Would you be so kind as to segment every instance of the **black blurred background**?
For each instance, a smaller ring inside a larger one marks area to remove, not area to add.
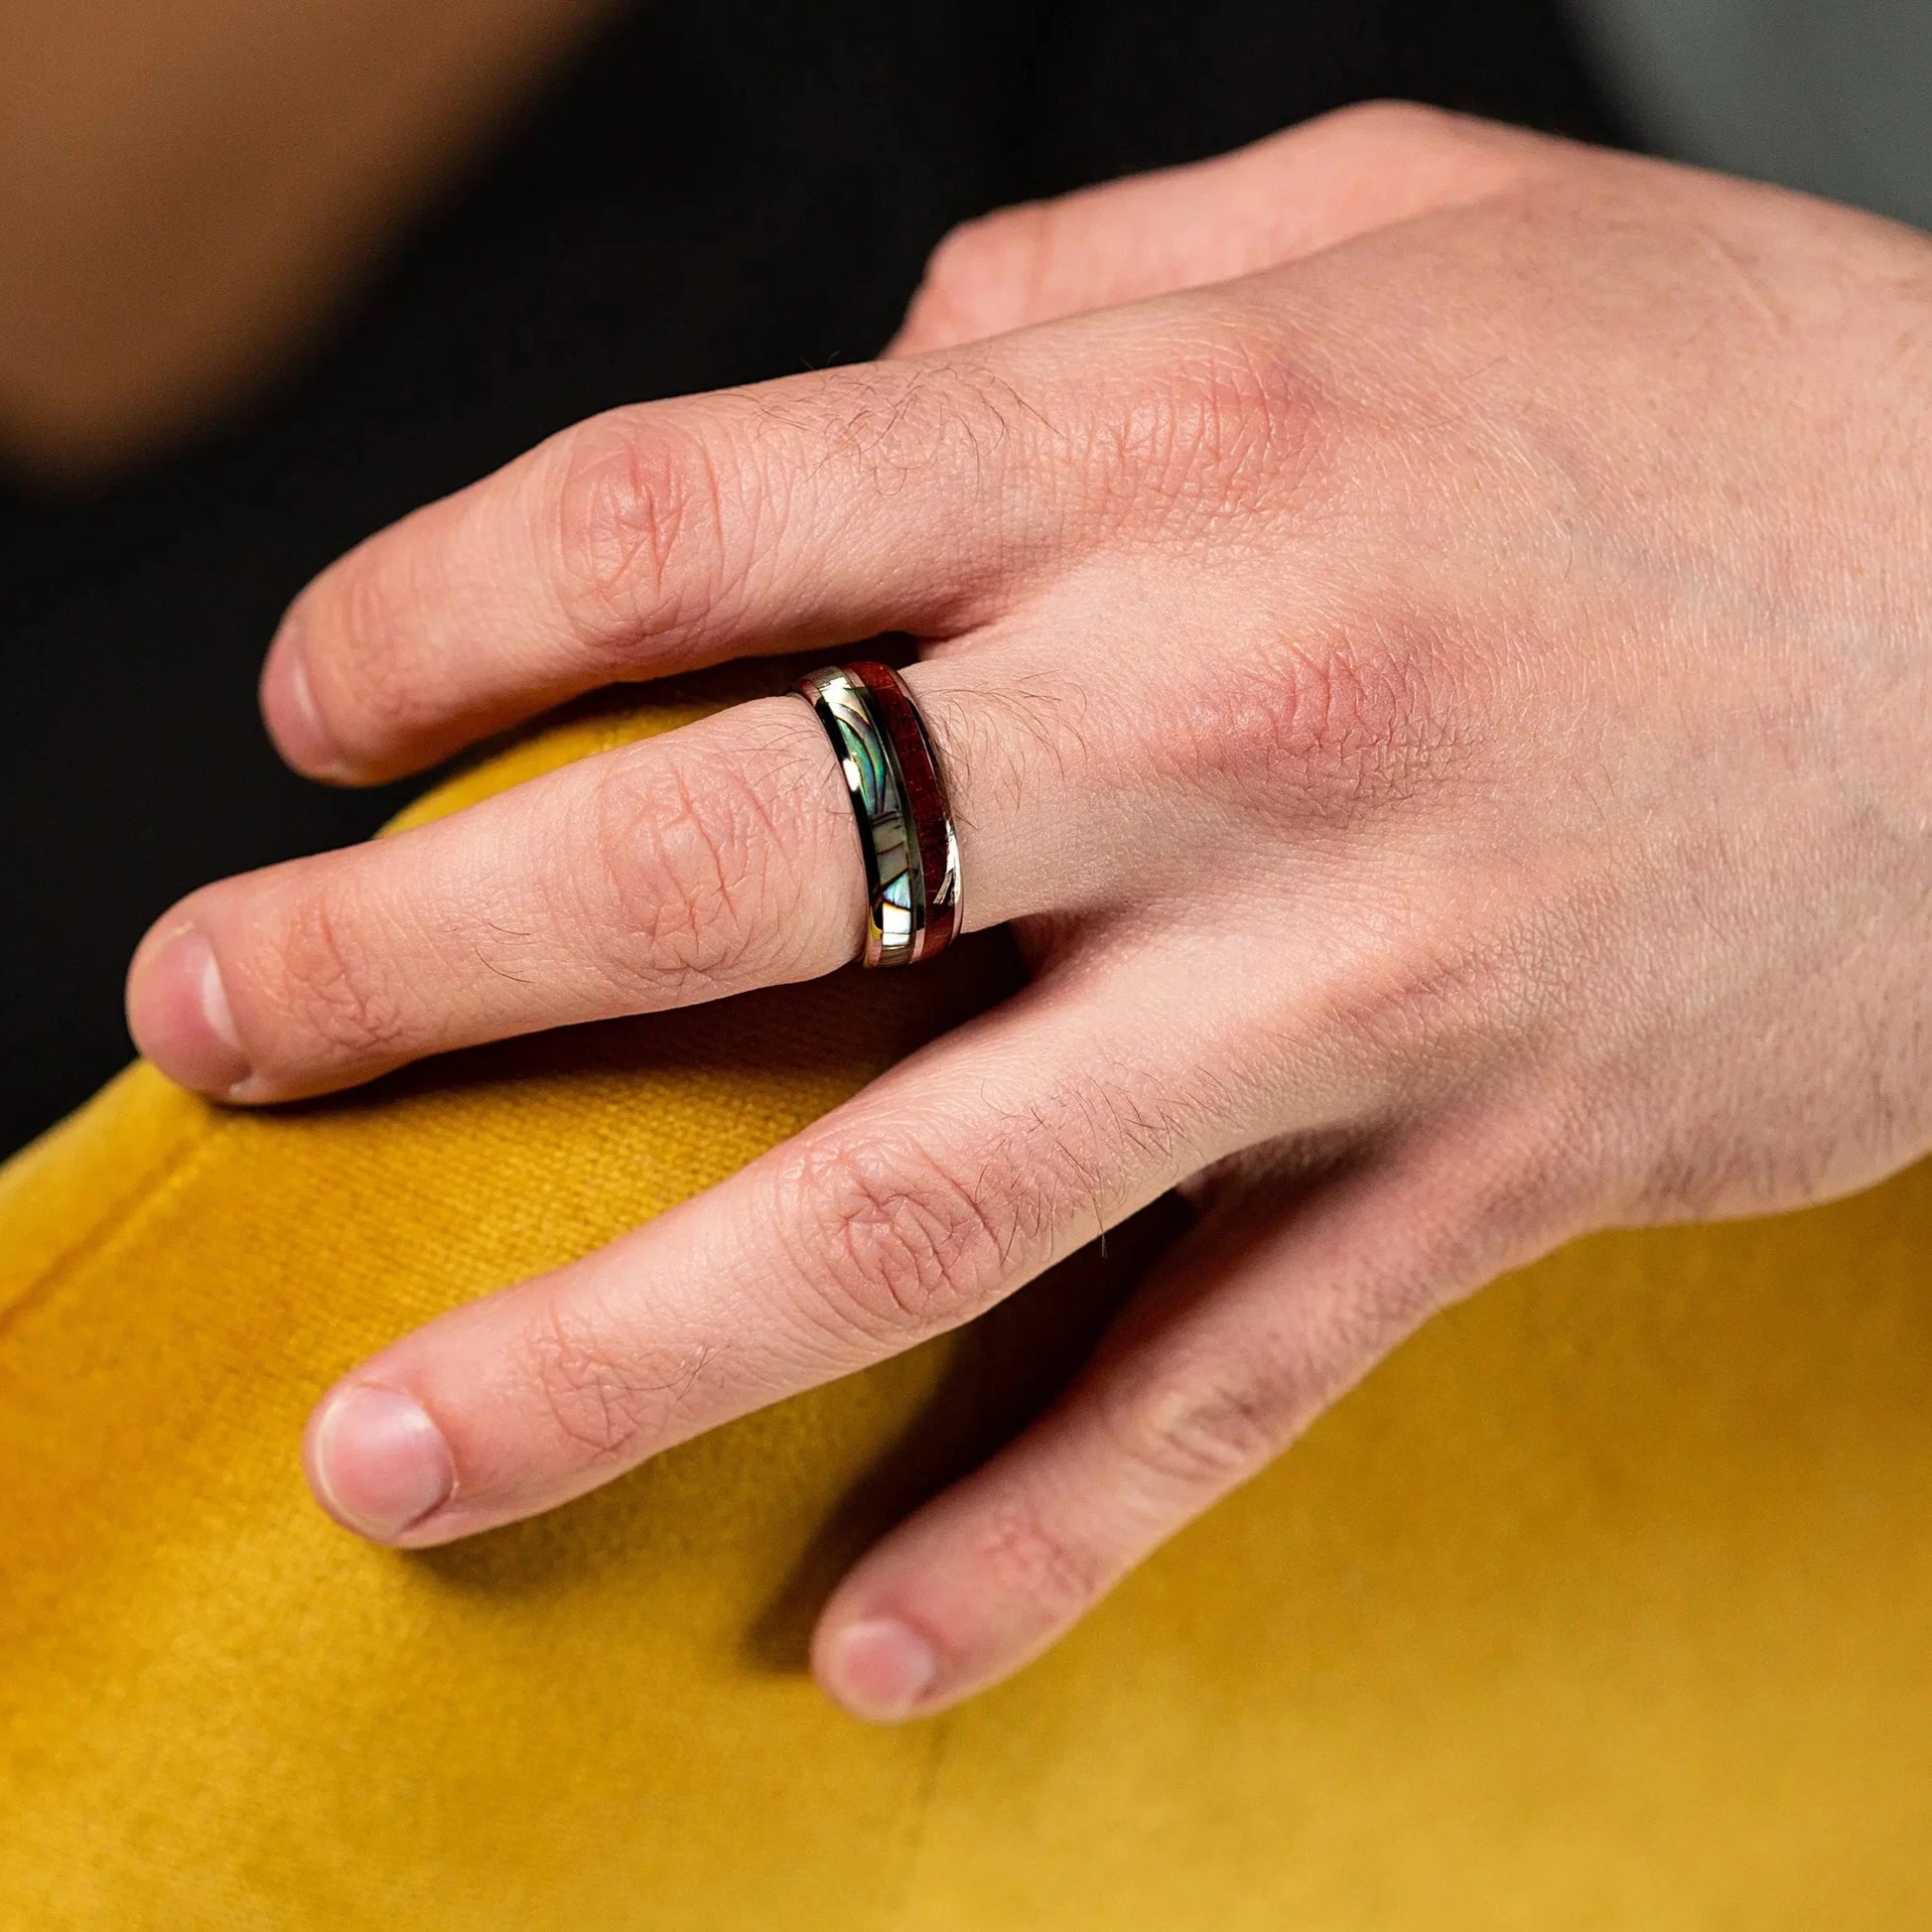
[[[616,403],[774,375],[870,354],[890,336],[934,241],[955,221],[1003,204],[1227,149],[1317,112],[1368,96],[1402,95],[1600,141],[1620,130],[1555,9],[1536,0],[1333,0],[1299,7],[1258,1],[937,0],[891,7],[835,1],[806,10],[714,0],[699,8],[651,5],[607,31],[401,250],[317,356],[242,423],[80,501],[0,494],[0,641],[10,732],[0,770],[4,899],[15,933],[0,960],[0,1153],[53,1123],[127,1059],[119,987],[126,957],[150,917],[207,878],[364,836],[415,789],[336,794],[293,778],[272,758],[254,714],[255,669],[280,611],[309,575],[375,526],[470,480],[566,422]]]

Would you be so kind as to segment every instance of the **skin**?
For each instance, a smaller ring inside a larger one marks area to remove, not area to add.
[[[584,689],[759,650],[832,646],[892,627],[929,640],[908,677],[932,726],[959,818],[968,924],[1016,923],[1031,984],[738,1174],[597,1254],[448,1314],[361,1364],[319,1407],[306,1447],[317,1495],[350,1529],[403,1546],[433,1545],[547,1508],[701,1431],[963,1322],[1166,1189],[1183,1188],[1200,1214],[1052,1412],[864,1557],[822,1612],[814,1665],[832,1696],[879,1720],[931,1713],[1014,1671],[1167,1537],[1264,1464],[1434,1311],[1588,1228],[1786,1209],[1874,1181],[1932,1147],[1932,240],[1808,199],[1405,108],[1336,115],[1218,161],[994,216],[946,240],[887,360],[601,417],[368,541],[304,592],[271,649],[262,695],[276,743],[303,771],[348,783],[400,774]],[[829,972],[857,954],[863,911],[855,833],[826,741],[801,701],[778,697],[569,768],[409,835],[213,884],[173,909],[136,956],[128,998],[135,1038],[175,1078],[243,1104],[318,1093],[456,1045]]]

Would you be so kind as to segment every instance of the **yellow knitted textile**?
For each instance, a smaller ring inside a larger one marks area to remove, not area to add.
[[[370,1549],[331,1526],[305,1496],[296,1440],[313,1397],[360,1354],[449,1305],[588,1248],[732,1171],[1000,984],[997,940],[905,976],[845,974],[811,987],[464,1055],[344,1100],[263,1115],[216,1112],[136,1067],[0,1176],[0,1927],[6,1932],[1281,1932],[1901,1929],[1932,1924],[1932,1168],[1853,1201],[1777,1222],[1594,1239],[1500,1285],[1430,1326],[1268,1474],[1166,1550],[1043,1663],[958,1714],[895,1731],[867,1728],[825,1704],[800,1669],[814,1603],[869,1533],[972,1457],[1061,1369],[1126,1272],[1128,1236],[956,1337],[695,1442],[557,1515],[427,1556]],[[448,789],[441,807],[606,742],[618,726],[580,723]]]

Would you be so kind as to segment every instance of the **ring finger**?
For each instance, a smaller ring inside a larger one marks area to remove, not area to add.
[[[855,816],[827,736],[805,702],[789,696],[759,700],[534,780],[450,818],[368,845],[284,864],[204,888],[160,920],[134,960],[128,993],[129,1025],[142,1051],[179,1082],[237,1102],[278,1101],[346,1086],[420,1056],[539,1029],[664,1009],[830,972],[857,956],[868,909]],[[956,655],[908,673],[936,740],[962,841],[969,922],[980,927],[1066,903],[1097,885],[1093,870],[1036,828],[1054,822],[1071,774],[1033,731],[998,732],[996,691],[1030,675],[1024,650]]]

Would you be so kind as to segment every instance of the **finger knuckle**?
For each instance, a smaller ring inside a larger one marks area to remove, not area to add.
[[[779,1226],[797,1229],[793,1261],[814,1302],[869,1338],[939,1330],[973,1314],[1004,1271],[1023,1236],[1020,1217],[981,1176],[959,1172],[913,1140],[879,1137],[802,1147],[780,1176],[780,1192],[791,1207],[778,1213]]]
[[[1279,321],[1264,323],[1236,311],[1210,320],[1190,314],[1185,335],[1159,333],[1117,372],[1094,376],[1084,393],[1083,444],[1092,513],[1106,528],[1140,540],[1190,546],[1233,528],[1248,542],[1258,529],[1309,518],[1334,498],[1347,420],[1336,402],[1317,385]]]
[[[1102,1553],[1053,1521],[1035,1500],[1019,1497],[1010,1499],[990,1517],[979,1540],[977,1569],[998,1593],[1031,1604],[1040,1628],[1055,1628],[1076,1619],[1100,1597],[1111,1578]]]
[[[910,1118],[861,1131],[824,1129],[792,1143],[773,1164],[772,1220],[810,1310],[823,1311],[839,1335],[876,1340],[951,1327],[1144,1201],[1151,1179],[1196,1167],[1198,1136],[1226,1105],[1225,1086],[1213,1075],[1157,1096],[1137,1090],[1149,1083],[1082,1069],[1048,1082],[1022,1104],[982,1103],[974,1133],[948,1115],[943,1140]]]
[[[1522,178],[1537,162],[1541,138],[1529,132],[1428,104],[1399,99],[1377,99],[1344,106],[1289,133],[1285,140],[1302,150],[1299,161],[1313,161],[1330,172],[1354,173],[1373,180],[1382,171],[1394,171],[1442,195],[1493,193]]]
[[[790,927],[777,913],[784,895],[778,876],[792,837],[775,816],[782,808],[756,776],[733,759],[651,756],[613,756],[591,785],[587,806],[588,902],[574,908],[578,921],[600,937],[607,968],[624,992],[683,995],[706,992],[725,980],[766,964],[776,969]]]
[[[1345,822],[1438,794],[1465,768],[1479,745],[1484,714],[1458,666],[1453,644],[1436,625],[1385,609],[1337,614],[1323,632],[1290,631],[1189,693],[1169,746],[1191,778],[1214,780],[1273,813]]]
[[[1346,105],[1320,116],[1309,126],[1333,144],[1344,145],[1365,158],[1447,146],[1463,140],[1467,121],[1449,111],[1401,98],[1378,98]]]
[[[273,1063],[278,1043],[294,1058],[309,1058],[318,1042],[334,1056],[354,1060],[376,1058],[400,1049],[409,1032],[408,1011],[394,974],[385,966],[383,945],[366,913],[327,887],[314,893],[290,916],[275,937],[266,965],[257,965],[252,976],[264,985],[270,1005],[285,1021],[290,1037],[251,1040],[260,1061]]]
[[[1246,1478],[1279,1453],[1302,1421],[1291,1378],[1273,1377],[1250,1364],[1229,1362],[1191,1366],[1130,1391],[1111,1416],[1112,1436],[1134,1467],[1162,1489],[1215,1495]]]
[[[704,1370],[706,1355],[702,1347],[643,1349],[608,1338],[599,1321],[554,1305],[542,1311],[524,1337],[521,1351],[527,1383],[552,1431],[584,1461],[624,1466],[639,1459],[672,1432],[673,1420]]]
[[[553,594],[579,647],[629,663],[640,637],[694,622],[723,599],[740,573],[729,538],[733,467],[722,458],[720,440],[702,437],[659,414],[621,410],[590,419],[554,439],[547,453],[554,533],[547,553],[555,558]]]
[[[434,589],[415,580],[420,563],[412,543],[378,538],[350,553],[310,596],[316,598],[319,617],[309,627],[322,646],[309,650],[311,693],[325,724],[347,755],[378,754],[389,745],[409,742],[437,723],[441,705],[428,680],[420,653],[411,648],[409,613],[434,606]]]

